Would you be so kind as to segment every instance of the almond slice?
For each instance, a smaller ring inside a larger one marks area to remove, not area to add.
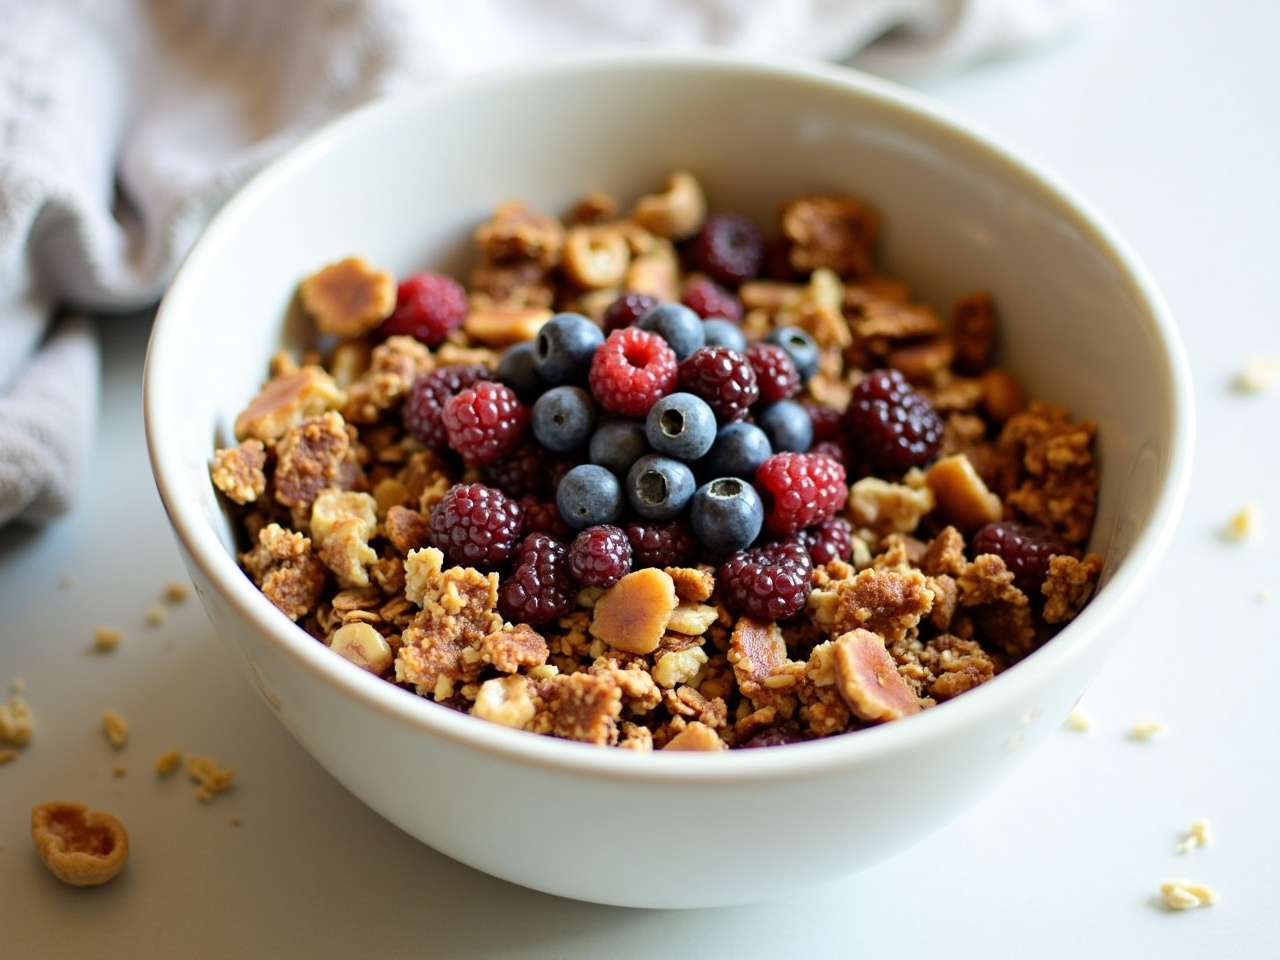
[[[589,632],[615,649],[636,654],[651,654],[658,646],[678,602],[672,578],[662,570],[655,568],[645,568],[629,573],[602,594],[596,602]]]
[[[866,721],[894,720],[920,712],[921,706],[918,698],[900,674],[881,637],[876,633],[857,627],[834,640],[835,663],[838,689],[855,715]]]

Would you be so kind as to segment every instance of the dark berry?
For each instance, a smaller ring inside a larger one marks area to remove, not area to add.
[[[433,544],[443,551],[454,564],[493,570],[505,563],[522,530],[522,511],[518,503],[497,490],[482,484],[457,484],[448,490],[429,514],[429,528]]]
[[[537,372],[534,360],[534,341],[525,341],[511,346],[502,354],[494,374],[494,379],[512,388],[524,403],[532,404],[547,386]]]
[[[529,412],[510,387],[491,381],[480,381],[449,399],[441,414],[448,438],[449,447],[454,450],[471,466],[491,463],[511,451],[522,438],[529,419]]]
[[[610,587],[630,571],[633,552],[630,542],[625,532],[617,526],[601,524],[583,530],[574,538],[569,548],[569,565],[572,574],[583,586]]]
[[[718,423],[725,424],[744,419],[749,409],[760,396],[754,369],[743,354],[725,347],[704,347],[695,351],[679,365],[679,389],[695,394],[706,401],[714,413]]]
[[[500,490],[509,497],[520,498],[549,490],[546,471],[545,452],[533,437],[527,437],[501,457],[482,467],[481,473],[486,484]]]
[[[656,454],[648,454],[636,460],[626,475],[624,490],[627,499],[635,513],[646,520],[665,520],[679,515],[688,503],[696,487],[695,478],[689,466],[681,461]]]
[[[450,332],[462,326],[467,316],[468,304],[466,291],[458,281],[447,275],[431,272],[423,272],[405,278],[398,286],[396,304],[393,311],[375,330],[375,337],[384,338],[396,335],[408,335],[433,348],[439,346]]]
[[[773,450],[779,452],[804,452],[809,450],[813,442],[813,424],[807,412],[797,401],[788,399],[778,401],[765,407],[756,414],[755,422],[765,433]]]
[[[817,371],[819,364],[819,348],[816,341],[808,331],[796,326],[784,325],[771,330],[762,338],[763,342],[779,346],[786,351],[792,359],[802,384],[807,384]]]
[[[1073,555],[1073,549],[1060,538],[1041,526],[1010,521],[988,523],[973,534],[969,544],[970,555],[994,554],[1000,557],[1013,575],[1015,586],[1033,600],[1041,600],[1041,588],[1048,572],[1050,558],[1056,555]]]
[[[551,385],[585,381],[593,355],[604,339],[603,331],[586,316],[578,313],[567,312],[554,315],[543,324],[534,340],[534,366],[541,379]]]
[[[574,531],[562,518],[554,501],[543,499],[535,495],[526,495],[519,500],[523,513],[522,532],[526,534],[538,532],[547,534],[558,540],[567,541],[573,537]]]
[[[697,549],[696,540],[685,518],[676,518],[668,521],[654,521],[638,520],[625,523],[624,528],[633,549],[633,568],[652,567],[682,566],[692,561]]]
[[[774,454],[761,465],[753,479],[765,506],[764,528],[775,533],[792,533],[830,517],[845,504],[849,493],[844,468],[828,456],[816,454],[783,452]]]
[[[765,729],[739,744],[739,748],[746,749],[772,747],[804,742],[812,738],[808,735],[795,722],[785,722]]]
[[[409,390],[402,407],[402,421],[407,431],[427,448],[442,452],[450,449],[447,430],[442,419],[443,410],[447,402],[458,393],[488,378],[489,374],[484,367],[469,365],[443,365],[417,378]]]
[[[721,318],[740,325],[743,318],[743,306],[737,295],[708,277],[694,276],[686,282],[681,298],[681,303],[690,308],[702,318]]]
[[[563,453],[573,451],[585,446],[596,428],[596,405],[589,393],[581,387],[570,385],[561,385],[547,390],[534,403],[531,416],[531,431],[541,445],[550,450]]]
[[[760,427],[752,423],[738,422],[721,428],[709,452],[698,465],[703,476],[712,479],[725,476],[735,476],[749,479],[753,478],[757,469],[773,452],[767,436]]]
[[[717,583],[726,606],[733,612],[763,620],[782,620],[801,612],[811,591],[812,563],[804,546],[789,541],[738,551],[721,564],[718,571]]]
[[[651,452],[646,438],[644,422],[637,420],[618,418],[600,424],[589,441],[588,456],[590,462],[606,467],[619,477],[625,476],[632,464],[642,456]]]
[[[943,421],[929,401],[915,390],[897,370],[880,369],[869,372],[855,385],[844,418],[847,439],[859,461],[872,470],[900,474],[913,467],[924,466],[936,456],[943,436]]]
[[[697,234],[689,241],[687,249],[690,265],[717,282],[735,288],[745,281],[758,275],[763,262],[765,243],[760,229],[752,220],[740,214],[729,212],[710,213]]]
[[[730,321],[719,318],[708,318],[703,321],[704,340],[706,346],[722,346],[744,353],[748,345],[747,338],[741,327]]]
[[[620,295],[607,306],[601,317],[603,329],[606,335],[618,329],[634,325],[643,315],[662,302],[658,297],[644,293],[629,291]]]
[[[749,346],[745,354],[756,373],[761,403],[768,404],[794,397],[801,389],[801,381],[791,356],[781,346],[759,342]]]
[[[813,400],[801,401],[812,421],[814,442],[837,441],[844,438],[843,415],[839,409]]]
[[[849,561],[852,555],[852,528],[849,522],[842,517],[831,517],[815,525],[801,530],[797,535],[801,543],[805,546],[814,565],[820,567],[836,560]]]
[[[716,554],[729,554],[750,547],[762,529],[764,510],[759,494],[749,482],[737,477],[725,477],[710,481],[697,489],[690,503],[689,519],[694,534],[704,547]]]
[[[715,414],[706,402],[694,394],[686,392],[676,392],[663,397],[654,404],[646,418],[646,436],[650,445],[655,451],[681,460],[692,461],[702,457],[710,448],[716,437],[717,429]]]
[[[524,538],[514,552],[512,568],[501,580],[498,596],[498,610],[505,619],[537,626],[548,623],[573,611],[576,606],[578,589],[570,570],[567,547],[547,534],[534,533]]]
[[[602,409],[616,415],[643,418],[657,400],[674,389],[678,381],[678,363],[675,353],[658,334],[632,327],[611,332],[592,359],[588,379],[592,394]]]
[[[556,505],[563,519],[575,530],[603,523],[614,523],[621,517],[624,504],[622,490],[618,480],[610,470],[594,464],[581,464],[574,467],[565,474],[556,489]]]
[[[702,325],[702,318],[691,309],[679,303],[661,303],[640,317],[636,324],[638,328],[658,334],[673,350],[678,360],[683,360],[699,347],[705,345],[705,335]]]

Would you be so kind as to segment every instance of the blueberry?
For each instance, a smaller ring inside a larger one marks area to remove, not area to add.
[[[774,452],[765,431],[753,423],[736,422],[724,426],[719,432],[708,454],[699,464],[699,470],[705,477],[753,477],[758,467]]]
[[[706,346],[723,346],[742,352],[746,350],[748,343],[746,336],[741,327],[729,320],[722,318],[716,317],[703,320],[704,341]]]
[[[654,454],[647,454],[636,461],[628,472],[625,483],[625,494],[634,511],[641,517],[648,520],[667,520],[679,515],[692,497],[696,484],[691,468],[681,461]]]
[[[561,385],[547,390],[534,403],[531,416],[531,428],[536,439],[543,447],[556,452],[567,452],[575,450],[586,444],[594,431],[596,422],[596,406],[591,396],[584,388],[568,385]]]
[[[635,325],[644,330],[656,333],[663,338],[676,354],[677,360],[683,360],[697,348],[706,345],[702,318],[691,308],[679,303],[662,303],[643,314]]]
[[[540,377],[550,385],[585,381],[594,352],[604,339],[603,330],[585,315],[565,312],[554,315],[544,323],[534,341],[534,366]]]
[[[812,420],[803,406],[794,400],[784,399],[771,404],[756,415],[756,423],[763,430],[775,452],[806,452],[813,444],[813,427]]]
[[[619,418],[601,423],[589,441],[589,462],[605,466],[620,477],[624,476],[635,461],[650,451],[642,421]]]
[[[704,484],[696,490],[690,503],[690,523],[696,537],[712,553],[729,554],[749,547],[760,533],[763,524],[764,512],[762,500],[752,484],[739,477],[721,477]]]
[[[591,464],[580,464],[568,471],[561,480],[556,490],[556,505],[561,516],[575,531],[603,523],[614,523],[621,518],[624,504],[621,486],[612,472],[602,466]]]
[[[646,420],[646,436],[651,447],[657,452],[686,461],[696,460],[708,451],[716,437],[716,419],[711,407],[694,393],[676,392],[659,399],[650,410]]]
[[[764,341],[781,347],[791,356],[802,383],[807,384],[817,371],[819,362],[819,348],[811,334],[798,326],[784,325],[775,328],[764,336]]]
[[[525,341],[509,347],[503,354],[496,368],[495,379],[514,390],[523,403],[530,404],[542,393],[546,386],[535,366],[534,347],[533,341]]]

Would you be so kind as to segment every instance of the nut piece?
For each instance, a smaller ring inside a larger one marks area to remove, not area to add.
[[[592,290],[615,287],[624,280],[631,261],[630,247],[624,234],[616,228],[607,226],[575,226],[568,230],[562,255],[562,267],[570,281],[583,289]]]
[[[728,746],[719,736],[713,728],[699,721],[695,720],[688,723],[686,727],[670,739],[662,749],[674,751],[718,751],[727,750]]]
[[[669,176],[661,193],[642,196],[634,204],[631,216],[634,221],[652,233],[673,240],[681,240],[692,236],[702,225],[706,216],[706,200],[697,178],[687,171],[676,171]]]
[[[989,490],[965,453],[960,453],[940,458],[931,465],[925,475],[926,484],[933,491],[937,506],[943,517],[961,531],[970,532],[988,523],[1000,520],[1002,515],[1002,504],[1000,498]]]
[[[367,333],[392,313],[396,305],[397,283],[389,272],[371,267],[362,257],[350,257],[325,267],[303,280],[299,287],[299,296],[302,306],[314,319],[320,332],[347,338]]]
[[[353,621],[338,628],[330,638],[329,646],[349,661],[375,675],[382,676],[389,672],[394,660],[394,655],[389,643],[372,625],[361,621]]]
[[[628,574],[601,594],[594,607],[590,633],[617,650],[637,654],[651,654],[659,645],[671,616],[677,605],[677,599],[672,578],[662,570],[655,568],[644,568]]]
[[[275,442],[291,428],[305,419],[342,406],[345,401],[345,396],[330,375],[318,367],[307,366],[292,374],[277,377],[269,381],[237,417],[234,426],[237,441],[256,439],[268,444]]]
[[[517,343],[534,339],[545,322],[553,315],[551,309],[541,306],[531,307],[478,309],[470,311],[464,323],[464,332],[470,338],[492,348],[501,349]]]
[[[52,801],[33,807],[31,818],[32,838],[41,860],[58,879],[73,886],[96,886],[110,881],[123,869],[128,857],[129,849],[127,831],[116,817],[104,811],[91,811],[84,805],[60,801]]]
[[[1184,910],[1213,905],[1219,899],[1216,892],[1205,886],[1186,879],[1171,879],[1161,883],[1159,889],[1162,898],[1167,907],[1174,910]]]
[[[921,711],[920,701],[900,674],[881,637],[868,630],[857,628],[833,640],[838,688],[854,714],[866,721],[880,721],[895,720]]]

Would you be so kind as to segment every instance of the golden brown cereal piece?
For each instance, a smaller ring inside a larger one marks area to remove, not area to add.
[[[115,749],[122,749],[128,741],[129,729],[127,721],[119,711],[108,708],[103,712],[102,719],[103,731],[108,741]]]
[[[985,370],[978,379],[983,391],[982,403],[985,414],[996,424],[1002,424],[1025,407],[1025,400],[1020,387],[1011,374],[1002,368],[996,367]]]
[[[924,575],[916,568],[905,571],[867,569],[848,580],[838,582],[835,587],[837,606],[833,630],[839,635],[858,629],[871,630],[887,644],[897,643],[916,627],[922,617],[930,612],[933,601],[933,594]]]
[[[31,833],[39,858],[60,881],[75,886],[94,886],[106,883],[119,874],[126,864],[129,853],[128,835],[120,821],[109,812],[92,810],[85,805],[60,801],[51,801],[33,807],[31,817]]]
[[[177,768],[181,761],[181,752],[176,749],[172,749],[156,757],[153,764],[156,773],[162,777],[166,777],[173,773]]]
[[[962,531],[970,532],[985,524],[1001,520],[1003,508],[1000,498],[989,490],[965,453],[959,453],[940,458],[930,465],[925,474],[926,483],[935,496],[938,510],[944,519]]]
[[[540,666],[547,661],[548,649],[545,639],[529,625],[521,623],[513,626],[505,626],[482,639],[479,646],[482,658],[503,673],[514,673],[520,670]]]
[[[1072,423],[1065,410],[1045,403],[1031,403],[1029,407],[1010,418],[1003,427],[997,446],[1018,456],[1023,469],[1023,480],[1005,496],[1005,503],[1033,522],[1041,525],[1072,543],[1083,543],[1087,538],[1095,511],[1098,491],[1098,475],[1091,450],[1097,425],[1089,421]]]
[[[917,713],[922,709],[919,699],[901,676],[881,637],[869,630],[855,629],[836,638],[833,643],[838,689],[855,715],[871,722],[894,720]]]
[[[936,677],[928,688],[929,695],[939,702],[944,701],[976,687],[992,678],[996,672],[996,667],[989,654],[975,641],[967,640],[948,634],[943,634],[929,641],[920,653],[920,662]]]
[[[559,263],[564,241],[564,227],[557,219],[534,211],[520,200],[509,200],[496,206],[489,220],[478,227],[475,233],[476,246],[484,260],[490,263],[528,261],[540,267],[551,267]]]
[[[645,252],[634,254],[625,281],[625,286],[628,290],[652,295],[662,300],[673,301],[679,298],[680,274],[679,260],[674,246],[664,238],[654,238],[657,242]]]
[[[731,637],[731,644],[727,656],[728,662],[732,665],[739,688],[744,696],[754,699],[768,687],[770,677],[789,662],[784,638],[777,623],[742,617],[736,622]]]
[[[621,713],[622,690],[611,675],[581,672],[572,674],[558,674],[539,686],[543,706],[534,722],[536,731],[562,738],[601,745],[616,744],[618,736],[618,719]]]
[[[326,568],[322,561],[312,553],[311,541],[301,533],[288,530],[273,522],[260,531],[257,543],[251,550],[240,555],[241,565],[268,598],[289,618],[296,621],[311,611],[318,600],[326,582]]]
[[[316,366],[306,366],[293,373],[272,378],[236,418],[234,427],[236,440],[256,439],[268,444],[277,440],[291,427],[305,419],[339,407],[345,402],[345,396],[328,373]]]
[[[329,647],[352,663],[377,676],[383,676],[389,672],[393,663],[394,655],[389,643],[374,627],[365,622],[353,621],[340,626],[329,639]]]
[[[569,281],[578,287],[588,290],[607,288],[614,289],[625,280],[631,258],[630,246],[625,235],[616,227],[609,225],[578,225],[569,228],[565,237],[561,268]]]
[[[714,729],[701,721],[694,720],[690,722],[664,745],[662,749],[676,751],[718,751],[727,750],[728,746]]]
[[[955,347],[955,368],[961,373],[977,375],[988,367],[994,346],[997,325],[994,305],[988,291],[976,291],[959,300],[953,307],[952,336]]]
[[[709,600],[713,595],[715,584],[714,569],[708,566],[682,568],[668,567],[664,570],[672,579],[675,591],[680,600],[701,603]]]
[[[317,554],[335,576],[340,587],[363,587],[369,584],[368,567],[377,560],[377,554],[368,542],[377,530],[376,502],[369,493],[324,489],[316,496],[312,505],[310,525],[312,543]]]
[[[1048,624],[1066,623],[1076,617],[1093,594],[1103,566],[1102,558],[1096,554],[1088,554],[1082,560],[1065,554],[1050,558],[1048,574],[1041,589],[1047,599],[1042,615]]]
[[[395,278],[387,271],[374,268],[361,257],[349,257],[325,267],[304,279],[298,288],[301,305],[314,320],[320,332],[348,338],[368,333],[393,312],[396,304],[397,286]]]
[[[103,627],[97,627],[94,631],[94,648],[96,652],[107,653],[117,649],[123,638],[123,633],[119,629]]]
[[[255,438],[247,440],[234,447],[216,450],[210,474],[215,486],[230,499],[239,504],[254,502],[266,490],[266,476],[264,469],[266,462],[266,451],[263,442]]]
[[[17,746],[22,746],[28,743],[34,734],[35,724],[34,715],[26,701],[19,693],[15,693],[7,704],[0,704],[0,741]]]
[[[631,217],[636,223],[655,235],[678,241],[691,237],[701,228],[706,216],[706,199],[699,181],[691,172],[680,170],[672,173],[665,182],[661,192],[640,197],[632,208]]]
[[[673,580],[665,571],[655,568],[643,568],[629,573],[602,594],[595,604],[590,629],[591,634],[618,650],[638,654],[647,654],[656,650],[666,630],[668,622],[678,603]]]
[[[308,418],[285,432],[276,445],[278,461],[272,477],[274,497],[278,503],[308,511],[319,493],[329,487],[338,485],[341,471],[351,452],[350,439],[345,422],[339,413],[331,411],[316,417]]]
[[[375,424],[384,413],[395,407],[409,391],[416,379],[434,368],[436,359],[426,346],[411,336],[398,335],[389,337],[371,349],[367,368],[348,385],[344,402],[337,405],[346,421],[361,424]]]
[[[782,209],[780,220],[782,232],[789,242],[789,257],[791,268],[804,274],[825,267],[844,277],[861,278],[872,272],[872,250],[880,228],[880,216],[854,197],[805,195],[791,200]]]
[[[223,768],[210,757],[197,755],[187,757],[185,768],[188,777],[197,784],[196,797],[202,802],[210,802],[216,795],[229,789],[233,783],[235,772],[233,767]]]
[[[468,337],[488,347],[502,349],[514,344],[534,339],[545,322],[553,315],[551,310],[544,306],[529,306],[527,307],[476,309],[469,312],[463,328]]]

